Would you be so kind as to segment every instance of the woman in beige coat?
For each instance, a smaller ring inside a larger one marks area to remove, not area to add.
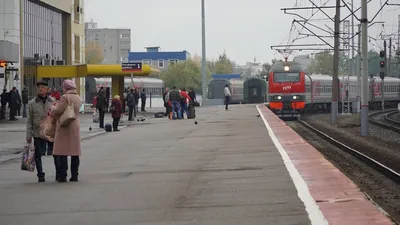
[[[59,182],[66,182],[67,178],[68,162],[67,157],[71,155],[71,177],[70,181],[74,182],[78,181],[78,170],[80,161],[79,156],[81,155],[80,132],[79,112],[81,101],[79,96],[76,91],[76,87],[75,83],[71,80],[65,80],[62,86],[64,95],[61,98],[58,104],[54,107],[52,112],[53,116],[57,119],[56,131],[55,135],[54,144],[53,155],[57,156],[58,160],[56,172],[56,180]],[[65,111],[67,107],[68,103],[73,105],[75,113],[76,119],[66,126],[60,126],[60,117]]]

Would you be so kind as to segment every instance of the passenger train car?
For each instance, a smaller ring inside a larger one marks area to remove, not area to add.
[[[240,104],[244,102],[243,89],[244,80],[240,79],[213,79],[215,80],[211,80],[208,84],[208,98],[211,99],[225,99],[224,94],[224,89],[227,84],[230,89],[231,93],[231,102],[229,103],[236,104]]]
[[[133,78],[133,84],[134,88],[142,89],[145,88],[147,93],[148,94],[152,93],[153,96],[162,96],[165,86],[164,81],[160,80],[162,79],[144,77],[144,78],[140,77],[137,77]],[[96,82],[96,87],[98,90],[101,86],[106,87],[111,87],[111,78],[94,78]],[[131,79],[132,78],[125,78],[124,81],[124,87],[130,87],[132,86]]]
[[[276,62],[272,68],[268,79],[268,96],[269,108],[280,117],[298,117],[302,112],[311,111],[330,111],[331,107],[332,91],[332,77],[328,75],[323,75],[315,74],[311,75],[305,74],[304,70],[300,65],[293,62]],[[400,79],[391,77],[385,77],[385,84],[384,93],[385,105],[397,105],[400,101]],[[346,93],[342,88],[344,84],[348,83],[348,89],[347,93],[350,109],[357,101],[357,78],[350,76],[349,81],[345,83],[343,78],[339,78],[339,108],[346,97]],[[369,77],[369,103],[371,108],[379,107],[382,99],[381,80],[378,76]]]
[[[258,78],[249,78],[244,81],[243,87],[244,97],[244,102],[247,103],[263,103],[265,100],[266,95],[267,91],[267,84],[266,80]]]

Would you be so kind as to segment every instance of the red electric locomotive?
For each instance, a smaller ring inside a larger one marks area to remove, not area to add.
[[[268,97],[269,107],[277,116],[282,117],[298,117],[304,109],[306,104],[305,86],[305,73],[303,67],[299,64],[293,61],[289,62],[285,60],[277,62],[273,65],[269,73],[268,82]]]

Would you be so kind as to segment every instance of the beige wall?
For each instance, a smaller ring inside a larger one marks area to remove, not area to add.
[[[42,2],[52,6],[65,12],[71,14],[71,12],[73,8],[73,4],[71,0],[41,0]]]

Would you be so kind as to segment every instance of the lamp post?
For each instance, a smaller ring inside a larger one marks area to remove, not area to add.
[[[205,36],[205,0],[201,0],[201,6],[202,32],[202,104],[204,107],[205,103],[207,97],[206,88],[207,83],[206,59],[206,55]]]

